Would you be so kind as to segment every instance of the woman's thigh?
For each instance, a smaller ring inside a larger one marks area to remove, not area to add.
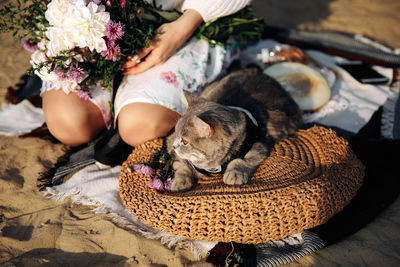
[[[63,143],[70,145],[79,145],[87,142],[93,139],[105,126],[101,113],[98,107],[90,101],[86,101],[80,98],[73,93],[67,94],[61,90],[50,90],[42,94],[43,102],[43,109],[47,125],[52,134]]]

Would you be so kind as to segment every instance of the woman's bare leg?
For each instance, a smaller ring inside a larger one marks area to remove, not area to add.
[[[80,145],[88,142],[94,138],[105,126],[101,113],[98,107],[90,101],[86,101],[77,97],[74,93],[67,94],[60,90],[51,90],[42,94],[43,102],[43,109],[47,125],[51,134],[62,143],[73,146]]]
[[[175,126],[176,122],[180,116],[179,113],[159,105],[146,103],[132,103],[123,107],[118,115],[118,127],[121,138],[128,144],[132,146],[136,146],[150,140],[164,136]]]

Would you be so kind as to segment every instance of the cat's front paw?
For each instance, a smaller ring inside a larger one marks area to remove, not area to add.
[[[246,164],[246,162],[241,159],[235,159],[229,163],[225,172],[223,176],[223,179],[224,183],[231,185],[240,185],[245,184],[247,183],[252,172],[252,171]]]
[[[180,176],[175,174],[175,176],[172,180],[171,187],[171,191],[174,192],[180,192],[190,190],[193,185],[193,179],[187,176]]]

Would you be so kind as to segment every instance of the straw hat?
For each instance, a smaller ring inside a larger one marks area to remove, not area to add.
[[[282,238],[322,224],[345,207],[355,195],[362,183],[364,175],[364,167],[349,147],[347,141],[337,136],[334,131],[321,127],[314,127],[307,130],[300,130],[293,136],[280,141],[274,147],[270,155],[258,168],[248,184],[240,186],[229,186],[223,183],[221,174],[200,179],[190,191],[181,193],[159,193],[148,187],[150,177],[136,172],[128,173],[126,169],[134,164],[148,161],[153,152],[162,148],[164,140],[159,139],[145,143],[135,149],[122,166],[119,183],[121,197],[128,210],[139,219],[148,225],[162,231],[191,239],[212,241],[248,243],[259,243]]]

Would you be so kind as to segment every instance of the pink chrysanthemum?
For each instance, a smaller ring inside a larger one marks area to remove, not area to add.
[[[56,66],[54,70],[54,72],[57,76],[59,80],[63,81],[67,79],[66,77],[67,73],[66,73],[64,68],[60,69]]]
[[[165,190],[164,185],[164,184],[161,179],[157,176],[155,177],[153,177],[148,184],[148,187],[152,189],[154,189],[158,191],[163,192]]]
[[[106,35],[109,40],[113,40],[113,41],[122,39],[125,33],[125,26],[120,22],[109,21],[106,25]]]
[[[137,172],[141,174],[149,175],[153,175],[155,174],[155,170],[150,167],[150,166],[143,164],[135,164],[134,166],[133,164],[133,169]]]
[[[171,189],[172,180],[171,177],[167,177],[169,178],[164,182],[164,188],[166,191],[170,191]]]
[[[69,80],[77,82],[81,82],[79,81],[81,80],[83,75],[85,74],[84,69],[83,69],[77,65],[79,64],[75,64],[71,65],[67,73],[66,78]]]
[[[36,44],[32,44],[30,39],[23,39],[21,42],[22,46],[26,51],[34,53],[32,52],[34,52],[39,49],[38,45]]]
[[[101,56],[105,57],[106,60],[110,60],[114,61],[114,62],[118,60],[120,56],[120,46],[115,44],[115,42],[111,40],[107,42],[107,50],[105,50],[101,52]]]
[[[80,90],[76,92],[76,95],[80,98],[86,101],[90,99],[90,93],[88,91],[82,90]]]
[[[66,68],[60,68],[56,66],[56,67],[54,70],[54,72],[61,81],[68,80],[73,81],[78,83],[82,80],[82,76],[86,75],[85,74],[84,70],[76,64],[72,64],[74,65],[71,65],[67,72],[65,69]]]

